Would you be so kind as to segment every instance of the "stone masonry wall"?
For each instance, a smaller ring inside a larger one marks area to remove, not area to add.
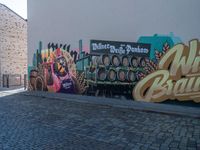
[[[27,21],[5,6],[1,4],[0,5],[0,70],[1,86],[2,84],[2,78],[3,74],[19,74],[22,76],[22,80],[23,82],[24,74],[27,74]]]

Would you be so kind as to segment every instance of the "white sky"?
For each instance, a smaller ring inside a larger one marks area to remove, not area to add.
[[[27,0],[0,0],[0,3],[5,5],[21,16],[25,19],[27,19]]]

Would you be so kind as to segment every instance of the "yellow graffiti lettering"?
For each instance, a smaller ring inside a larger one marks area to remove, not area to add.
[[[159,63],[158,70],[153,73],[146,76],[145,78],[138,82],[133,91],[133,95],[136,100],[151,102],[161,102],[168,99],[177,99],[182,101],[185,100],[192,100],[196,102],[200,102],[200,44],[197,40],[193,40],[189,42],[189,47],[183,44],[176,45],[165,54],[161,59]]]
[[[149,75],[144,79],[139,82],[135,88],[134,91],[135,94],[134,95],[135,99],[147,101],[152,101],[150,100],[152,99],[156,101],[158,98],[163,97],[163,96],[167,91],[167,90],[164,86],[169,77],[169,72],[164,70],[161,70]],[[149,99],[150,97],[151,99]]]

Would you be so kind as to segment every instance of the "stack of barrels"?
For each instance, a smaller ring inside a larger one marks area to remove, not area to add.
[[[97,80],[104,81],[109,81],[114,82],[112,81],[129,82],[133,82],[137,80],[137,72],[133,71],[135,70],[139,67],[145,67],[146,65],[146,63],[145,58],[132,56],[124,55],[122,56],[114,54],[113,55],[109,54],[102,54],[104,55],[96,56],[92,56],[92,59],[91,66],[94,66],[93,67],[92,71],[96,73],[96,76]]]

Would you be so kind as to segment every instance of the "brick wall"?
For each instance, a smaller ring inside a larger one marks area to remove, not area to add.
[[[4,5],[0,4],[0,66],[1,86],[2,84],[2,75],[5,74],[21,74],[23,79],[24,74],[27,74],[27,21],[22,18]]]

